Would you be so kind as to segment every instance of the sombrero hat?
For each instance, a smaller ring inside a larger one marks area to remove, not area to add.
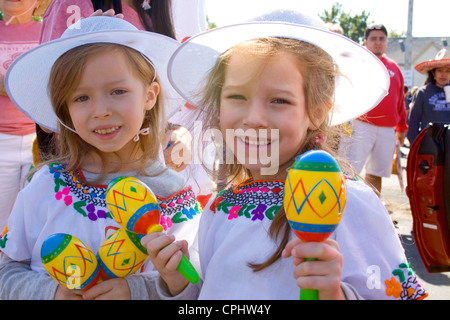
[[[171,54],[178,48],[179,44],[176,40],[160,34],[139,30],[128,22],[122,19],[103,16],[98,16],[82,19],[67,29],[59,39],[47,42],[33,48],[20,55],[9,67],[5,76],[5,88],[13,103],[26,115],[36,123],[55,132],[58,132],[58,119],[55,114],[47,91],[47,87],[52,66],[61,55],[75,47],[91,43],[113,43],[129,47],[140,52],[151,61],[154,67],[163,91],[164,104],[167,118],[173,115],[184,102],[170,84],[167,75],[167,67]]]
[[[201,108],[201,94],[208,74],[221,54],[241,42],[264,37],[282,37],[296,39],[314,44],[328,53],[338,65],[343,76],[338,77],[336,81],[335,102],[331,114],[331,125],[344,123],[365,113],[377,105],[388,92],[390,79],[385,67],[379,59],[364,47],[344,36],[329,31],[324,22],[316,17],[288,10],[277,11],[245,23],[215,28],[192,37],[182,44],[173,55],[169,63],[169,80],[180,95],[192,105]]]
[[[439,51],[436,56],[435,59],[426,61],[420,63],[415,66],[415,70],[422,74],[426,74],[431,70],[442,67],[450,67],[450,58],[447,49],[444,48]]]

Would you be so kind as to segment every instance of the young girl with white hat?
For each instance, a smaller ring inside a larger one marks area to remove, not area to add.
[[[175,52],[169,66],[170,79],[176,89],[193,105],[203,109],[209,119],[203,127],[225,137],[226,153],[231,150],[231,157],[223,160],[222,169],[230,184],[216,196],[203,211],[199,229],[198,246],[203,281],[201,285],[188,284],[175,269],[180,255],[175,246],[169,245],[173,240],[162,234],[147,235],[142,241],[166,285],[162,295],[186,298],[213,299],[243,299],[248,300],[299,299],[299,290],[310,289],[318,290],[318,299],[422,299],[427,295],[408,265],[401,243],[384,206],[371,188],[364,183],[347,177],[347,198],[342,220],[328,240],[321,242],[303,242],[296,238],[290,228],[283,207],[285,182],[288,170],[298,156],[309,150],[323,149],[334,155],[330,125],[338,125],[362,114],[377,104],[387,92],[389,80],[386,70],[376,57],[364,48],[345,37],[328,31],[323,23],[302,14],[296,14],[299,24],[272,22],[247,23],[214,29],[190,39]],[[274,155],[275,169],[260,157],[263,153]],[[247,136],[240,134],[249,130],[257,133]],[[353,172],[341,162],[346,173]],[[239,156],[239,145],[244,152]],[[317,261],[306,261],[314,257]]]
[[[199,218],[199,211],[195,195],[182,177],[159,162],[160,137],[166,117],[180,106],[181,99],[168,82],[166,69],[169,57],[180,46],[174,39],[158,34],[138,30],[128,22],[118,18],[99,16],[83,19],[73,28],[68,29],[60,39],[45,43],[28,52],[15,61],[6,74],[6,86],[8,93],[17,106],[38,124],[58,133],[58,155],[40,166],[28,185],[19,193],[10,218],[7,231],[1,237],[0,294],[1,299],[112,299],[117,298],[149,299],[155,292],[151,264],[146,266],[143,273],[102,281],[86,291],[70,290],[54,282],[45,271],[40,254],[41,247],[47,237],[56,233],[66,233],[80,239],[96,253],[109,231],[120,228],[108,212],[105,200],[106,187],[111,180],[120,176],[133,176],[147,184],[157,197],[162,209],[160,222],[168,233],[191,242],[194,238]]]

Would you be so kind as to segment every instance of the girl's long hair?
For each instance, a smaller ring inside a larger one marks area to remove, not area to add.
[[[336,76],[340,75],[338,67],[326,52],[312,44],[294,39],[278,38],[271,37],[254,40],[234,47],[220,56],[217,63],[207,78],[206,91],[202,98],[201,106],[206,106],[203,112],[203,132],[212,129],[219,130],[219,118],[221,89],[225,80],[225,72],[231,56],[237,52],[247,54],[251,57],[253,55],[269,58],[280,53],[293,54],[298,60],[298,65],[304,80],[304,88],[298,88],[304,91],[308,116],[317,129],[308,130],[304,143],[298,150],[297,155],[313,149],[322,149],[337,157],[337,148],[338,138],[343,130],[341,126],[330,127],[327,115],[333,106]],[[278,249],[263,263],[251,262],[247,264],[255,271],[260,271],[274,263],[278,260],[291,235],[291,230],[283,207],[275,215],[268,232],[271,238],[278,242]],[[251,177],[251,173],[241,164],[237,163],[236,158],[233,164],[225,163],[216,171],[212,173],[214,179],[226,187],[232,184],[237,184]],[[343,171],[354,174],[352,168],[344,161],[339,159]],[[324,135],[326,141],[319,144],[314,141],[318,134]],[[317,119],[326,119],[319,124]]]

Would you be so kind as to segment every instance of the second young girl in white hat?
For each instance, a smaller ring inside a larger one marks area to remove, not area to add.
[[[162,292],[166,295],[207,299],[242,299],[246,300],[299,299],[299,290],[310,289],[318,290],[318,299],[422,299],[427,295],[409,267],[401,244],[386,209],[370,187],[349,177],[345,180],[347,187],[347,201],[341,222],[328,240],[321,242],[303,242],[295,237],[288,223],[283,207],[285,182],[288,170],[298,156],[311,149],[322,149],[333,153],[330,124],[343,123],[367,111],[379,102],[386,93],[389,81],[385,69],[373,55],[357,44],[328,30],[301,14],[303,25],[265,22],[243,24],[214,29],[191,39],[181,46],[173,56],[169,67],[172,83],[192,104],[203,108],[209,120],[205,124],[205,129],[214,131],[217,137],[223,136],[227,154],[231,150],[231,156],[222,160],[223,175],[230,184],[204,209],[199,229],[198,245],[203,283],[196,286],[187,283],[175,269],[180,258],[180,252],[169,237],[159,234],[148,235],[142,240],[167,286]],[[342,164],[343,169],[350,174],[352,169]]]

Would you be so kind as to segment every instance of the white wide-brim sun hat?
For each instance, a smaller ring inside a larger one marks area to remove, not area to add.
[[[215,28],[190,38],[177,49],[170,60],[168,73],[170,81],[179,94],[191,104],[201,109],[201,93],[206,83],[207,76],[215,64],[220,55],[239,43],[264,37],[280,37],[298,39],[315,45],[328,53],[334,60],[343,76],[339,76],[336,80],[335,102],[330,116],[332,125],[342,124],[364,114],[376,106],[388,93],[390,78],[384,65],[373,53],[347,37],[328,31],[325,24],[318,18],[292,11],[278,11],[245,23]]]
[[[154,67],[162,89],[167,119],[172,115],[184,104],[184,99],[172,88],[167,75],[167,68],[170,57],[180,44],[175,40],[166,36],[146,31],[139,30],[131,24],[122,19],[103,16],[98,16],[82,19],[65,31],[61,38],[42,44],[27,51],[18,57],[9,67],[5,76],[5,88],[13,103],[26,115],[36,123],[54,132],[58,132],[58,120],[53,110],[47,89],[51,70],[55,61],[66,52],[76,47],[91,43],[114,43],[132,48],[140,52],[149,59]]]

